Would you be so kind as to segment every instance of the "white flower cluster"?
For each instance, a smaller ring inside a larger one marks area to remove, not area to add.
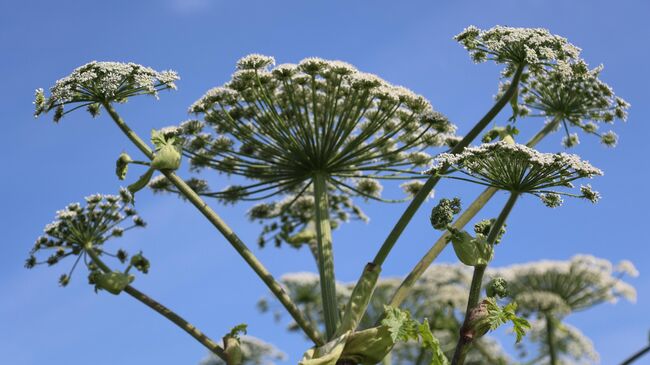
[[[231,81],[222,86],[210,90],[189,108],[191,112],[205,115],[202,127],[195,123],[189,129],[181,128],[193,166],[198,169],[208,167],[230,174],[242,175],[260,182],[242,197],[260,192],[281,194],[289,190],[300,190],[316,170],[330,176],[329,183],[347,195],[359,195],[371,199],[379,199],[381,190],[377,180],[384,178],[411,178],[418,175],[413,168],[427,164],[431,156],[421,150],[426,147],[445,145],[457,129],[443,115],[434,111],[427,100],[404,87],[394,86],[374,75],[360,72],[347,63],[308,57],[297,64],[284,64],[271,68],[275,63],[272,57],[254,54],[240,59]],[[213,132],[208,135],[202,132],[206,127]]]
[[[93,61],[74,70],[70,75],[58,80],[50,90],[50,96],[46,98],[42,89],[37,89],[35,103],[37,116],[52,109],[56,108],[55,121],[59,120],[64,113],[63,106],[72,103],[79,103],[83,106],[88,106],[90,112],[94,115],[98,114],[100,104],[106,102],[123,102],[131,96],[146,94],[157,96],[160,90],[176,88],[175,81],[179,79],[178,75],[173,71],[165,71],[159,72],[147,67],[133,63],[107,62]]]
[[[361,72],[348,63],[308,57],[297,64],[283,64],[273,67],[275,60],[271,57],[255,54],[240,59],[231,80],[224,85],[210,90],[190,107],[190,112],[202,115],[202,121],[188,121],[179,126],[178,133],[184,140],[185,154],[196,172],[207,168],[231,175],[240,175],[253,181],[248,184],[204,193],[225,203],[264,200],[278,195],[285,199],[258,204],[248,212],[251,219],[273,221],[264,227],[260,243],[267,242],[265,235],[271,235],[276,244],[285,241],[297,231],[302,231],[313,218],[313,194],[312,180],[316,171],[327,178],[331,222],[334,228],[350,218],[367,219],[361,210],[349,199],[354,196],[386,202],[398,202],[402,199],[383,199],[381,179],[409,180],[423,178],[416,169],[428,164],[432,158],[425,148],[445,146],[455,141],[456,127],[444,116],[434,110],[426,99],[403,87],[392,85],[375,75]],[[423,183],[412,181],[401,186],[410,199]]]
[[[546,205],[553,207],[559,205],[561,201],[558,194],[582,197],[594,202],[598,200],[599,194],[592,190],[590,186],[581,188],[582,195],[575,195],[549,190],[558,187],[572,187],[571,182],[580,178],[589,178],[604,174],[601,170],[593,166],[576,155],[564,153],[541,153],[524,145],[508,143],[504,141],[494,143],[484,144],[477,147],[470,147],[458,154],[442,153],[433,160],[433,167],[424,174],[440,174],[446,177],[468,180],[477,183],[516,193],[529,193],[539,196]],[[459,170],[465,177],[456,177],[450,174]]]
[[[488,60],[493,60],[498,63],[505,63],[511,65],[529,65],[532,70],[538,70],[552,63],[564,63],[579,57],[580,49],[568,42],[565,38],[551,34],[548,30],[540,28],[518,28],[499,26],[486,30],[482,30],[474,26],[470,26],[454,38],[470,52],[472,59],[476,62],[484,62]]]

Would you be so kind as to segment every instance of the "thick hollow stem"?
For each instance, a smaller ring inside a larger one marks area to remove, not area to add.
[[[452,361],[452,365],[463,365],[467,353],[474,338],[466,335],[468,329],[470,313],[473,308],[477,306],[480,298],[483,278],[487,265],[475,265],[469,294],[467,307],[463,325],[460,331],[460,337]],[[491,227],[486,240],[489,245],[493,247],[501,230],[504,225],[507,218],[515,204],[520,194],[512,192],[509,198],[494,223]]]
[[[436,174],[431,176],[416,195],[398,221],[380,248],[373,261],[375,265],[381,267],[396,242],[416,212],[440,179],[440,176]],[[517,90],[522,73],[525,65],[519,65],[508,88],[495,104],[486,114],[454,148],[449,153],[456,154],[462,152],[485,128],[510,100]]]
[[[555,326],[556,324],[554,319],[551,314],[545,314],[546,325],[546,329],[548,349],[550,358],[550,365],[557,365],[558,363],[557,354],[555,346]]]
[[[326,176],[321,173],[315,173],[313,179],[315,203],[316,234],[317,238],[318,263],[320,279],[321,293],[324,314],[326,333],[328,340],[333,336],[339,323],[339,316],[336,297],[336,293],[331,228],[329,218],[328,204],[327,181]]]
[[[396,307],[400,306],[403,301],[405,300],[413,286],[421,276],[447,245],[450,233],[446,231],[420,260],[403,281],[398,288],[391,299],[390,305]],[[455,229],[462,230],[491,199],[498,190],[491,187],[485,189],[456,220],[452,225]],[[555,118],[548,123],[525,144],[531,148],[535,146],[555,129],[560,124],[561,118]]]
[[[226,362],[226,358],[223,348],[193,325],[174,312],[157,301],[136,289],[129,284],[123,291],[157,312],[166,318],[193,337],[210,351]],[[103,272],[108,273],[113,271],[101,260],[90,244],[85,251],[91,259]]]
[[[201,212],[226,239],[262,280],[287,310],[308,337],[317,345],[322,345],[324,343],[319,333],[316,329],[305,317],[281,286],[270,273],[243,242],[209,205],[197,194],[179,177],[173,171],[161,171],[178,190]],[[117,125],[134,144],[151,160],[154,156],[153,152],[149,147],[123,120],[109,103],[102,104]]]

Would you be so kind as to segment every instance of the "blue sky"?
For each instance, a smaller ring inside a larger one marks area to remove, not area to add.
[[[607,174],[592,183],[605,197],[597,206],[570,200],[563,208],[551,211],[531,198],[521,200],[510,219],[507,235],[496,256],[495,266],[541,259],[567,259],[577,253],[588,253],[614,261],[631,259],[642,275],[629,281],[639,290],[638,303],[607,304],[569,318],[594,341],[604,364],[616,363],[645,344],[650,326],[650,265],[647,235],[650,167],[648,85],[650,80],[647,17],[650,7],[647,1],[422,1],[219,1],[197,0],[121,1],[4,1],[0,5],[0,68],[2,72],[0,119],[3,123],[5,152],[0,183],[3,199],[0,227],[4,235],[0,267],[0,363],[13,364],[192,364],[205,355],[203,347],[129,296],[96,295],[79,274],[65,290],[55,284],[64,267],[25,270],[22,266],[32,243],[59,208],[95,192],[114,193],[121,183],[114,177],[114,161],[121,151],[139,155],[106,116],[93,120],[83,112],[68,115],[56,126],[49,117],[34,120],[32,101],[34,88],[46,88],[78,66],[92,60],[132,61],[160,69],[175,69],[181,76],[176,93],[164,93],[159,101],[141,96],[118,109],[139,134],[185,120],[187,107],[208,89],[227,81],[237,59],[251,52],[273,55],[280,62],[296,62],[309,55],[342,60],[422,94],[466,132],[491,105],[500,70],[491,64],[474,65],[451,37],[470,24],[485,28],[495,25],[545,27],[583,48],[583,56],[591,65],[606,64],[601,77],[632,104],[628,123],[615,126],[621,142],[614,151],[605,148],[586,136],[575,150]],[[141,193],[138,208],[149,228],[126,236],[120,245],[143,248],[153,264],[150,275],[137,279],[136,286],[172,308],[216,338],[241,321],[249,323],[250,334],[271,341],[290,355],[288,363],[295,363],[308,344],[256,310],[255,302],[267,292],[234,251],[192,207],[173,197]],[[334,234],[338,280],[354,281],[404,207],[363,204],[372,221],[367,225],[352,222]],[[403,275],[437,238],[425,221],[431,201],[415,218],[384,266],[384,275]],[[308,252],[269,247],[256,253],[275,275],[293,271],[315,271]],[[244,218],[246,207],[223,207],[215,204],[216,209],[253,248],[259,227]],[[446,182],[437,186],[438,197],[460,195],[468,201],[478,192],[477,188]],[[520,122],[523,137],[539,128],[541,120],[531,119]],[[559,134],[539,145],[544,152],[561,150]],[[486,208],[484,216],[495,215],[505,196],[499,196]],[[448,263],[455,259],[450,249],[439,258]],[[497,118],[501,123],[508,117],[506,112]]]

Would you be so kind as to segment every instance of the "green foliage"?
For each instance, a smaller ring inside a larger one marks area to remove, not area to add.
[[[422,324],[418,325],[418,331],[420,336],[422,340],[423,346],[431,351],[433,356],[430,365],[446,365],[450,363],[447,358],[444,354],[440,346],[440,342],[432,333],[427,319],[425,319]]]
[[[385,316],[381,323],[383,325],[387,327],[390,333],[393,342],[397,342],[401,341],[405,342],[412,339],[417,341],[419,333],[418,328],[419,323],[415,320],[411,318],[410,312],[401,310],[397,308],[389,306],[385,306]]]
[[[432,355],[431,365],[448,365],[448,360],[442,351],[438,340],[432,333],[427,319],[420,323],[412,318],[409,311],[403,311],[398,308],[389,306],[385,306],[385,316],[381,323],[387,327],[394,342],[406,342],[410,340],[421,340],[423,347],[431,351]]]
[[[494,298],[487,298],[484,302],[487,308],[487,316],[486,320],[490,330],[494,330],[508,322],[512,322],[514,331],[516,335],[516,342],[518,343],[522,340],[526,333],[531,327],[530,323],[525,319],[517,316],[516,313],[517,306],[516,302],[512,302],[502,307],[499,306]]]
[[[239,339],[241,335],[243,335],[247,334],[247,329],[248,325],[244,323],[242,323],[233,327],[230,332],[225,336],[227,336]]]

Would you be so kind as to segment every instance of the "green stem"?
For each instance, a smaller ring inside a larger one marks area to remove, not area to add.
[[[326,332],[327,338],[330,339],[334,334],[339,323],[339,316],[336,297],[335,279],[333,258],[331,228],[330,224],[328,208],[328,197],[326,176],[321,173],[315,173],[313,179],[315,203],[316,234],[317,238],[318,263],[320,278],[321,293],[322,299]]]
[[[557,359],[557,355],[555,345],[555,319],[549,314],[545,314],[546,324],[546,329],[548,348],[550,359],[550,365],[558,365]]]
[[[408,295],[411,289],[421,276],[447,245],[450,234],[447,230],[420,260],[402,282],[391,299],[390,306],[399,307]],[[457,219],[451,226],[459,230],[463,229],[491,199],[497,191],[497,188],[489,187],[483,191]],[[559,124],[562,118],[556,117],[548,123],[534,136],[525,144],[531,148],[535,146],[555,129]]]
[[[439,173],[430,177],[416,195],[398,221],[380,248],[372,262],[380,268],[393,247],[416,212],[426,199],[431,191],[440,179]],[[461,152],[479,135],[510,100],[517,90],[520,79],[525,66],[523,64],[518,67],[508,88],[495,104],[477,124],[472,129],[450,152],[452,154],[457,154]]]
[[[193,325],[174,312],[157,301],[136,289],[129,284],[123,291],[157,312],[179,327],[193,337],[210,351],[226,362],[226,357],[223,348]],[[86,246],[85,251],[91,259],[103,272],[108,273],[113,272],[101,259],[94,250],[91,244]]]
[[[206,202],[201,199],[185,182],[172,171],[161,171],[174,186],[198,209],[229,242],[246,262],[255,272],[282,304],[308,337],[317,345],[322,345],[324,343],[319,333],[316,329],[305,317],[289,296],[271,274],[243,242],[221,218],[218,214],[211,209]],[[111,117],[118,126],[125,134],[149,159],[153,159],[154,153],[149,147],[123,120],[109,103],[103,103],[103,105]]]
[[[463,325],[460,331],[460,335],[451,365],[463,365],[471,343],[474,339],[472,329],[468,328],[470,314],[471,310],[477,306],[481,295],[483,278],[487,265],[475,265],[469,294],[465,317]],[[499,233],[504,225],[507,218],[519,197],[519,193],[511,192],[510,196],[488,233],[487,242],[490,246],[494,247],[496,241]]]

